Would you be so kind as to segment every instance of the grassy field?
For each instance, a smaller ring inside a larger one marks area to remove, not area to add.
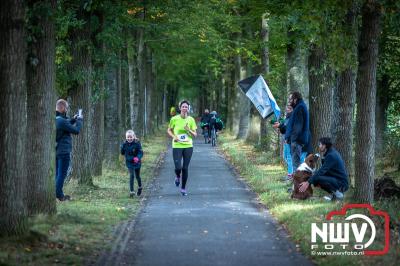
[[[65,186],[65,192],[73,197],[73,201],[65,202],[57,202],[57,214],[52,216],[39,216],[31,219],[31,232],[26,237],[1,239],[0,246],[0,265],[81,265],[87,262],[93,262],[104,249],[109,247],[112,242],[114,226],[121,222],[135,216],[140,206],[140,198],[129,198],[129,182],[128,173],[124,163],[124,158],[120,155],[120,161],[115,170],[105,169],[103,175],[94,178],[94,187],[81,187],[73,180]],[[166,149],[166,134],[163,132],[153,137],[148,141],[143,141],[142,143],[145,154],[143,161],[141,174],[144,187],[143,195],[147,194],[146,187],[151,181],[160,154]],[[135,187],[138,187],[135,180]]]
[[[346,203],[351,203],[351,198],[352,190],[346,193],[345,202],[327,202],[321,198],[325,193],[320,190],[314,190],[316,198],[304,201],[292,200],[287,190],[291,185],[282,181],[282,177],[286,175],[285,168],[279,162],[279,158],[269,153],[262,152],[254,148],[253,146],[236,139],[227,133],[220,135],[220,149],[236,168],[239,173],[259,196],[259,200],[264,204],[283,227],[285,227],[291,237],[303,254],[310,258],[318,265],[396,265],[400,262],[399,227],[400,200],[392,200],[377,202],[373,204],[374,208],[380,210],[388,212],[391,217],[391,242],[389,254],[382,256],[364,256],[312,255],[310,247],[311,241],[311,223],[316,223],[325,221],[325,217],[331,210],[339,210]],[[383,239],[380,237],[374,247],[378,247],[382,245]],[[393,176],[400,177],[399,173],[392,173]]]

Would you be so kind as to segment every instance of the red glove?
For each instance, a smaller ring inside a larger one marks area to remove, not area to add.
[[[138,163],[139,162],[139,158],[138,157],[134,157],[133,160],[134,163]]]

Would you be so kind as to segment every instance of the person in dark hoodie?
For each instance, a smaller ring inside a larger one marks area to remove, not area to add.
[[[348,174],[346,169],[342,158],[338,151],[332,146],[331,138],[324,137],[319,139],[319,150],[322,157],[322,164],[320,168],[311,176],[309,180],[301,183],[299,188],[300,192],[304,192],[308,188],[310,184],[321,187],[321,188],[326,191],[331,195],[323,197],[327,200],[342,200],[344,196],[344,192],[348,190],[349,186],[348,181]]]
[[[289,97],[289,104],[293,107],[293,111],[288,122],[286,127],[285,138],[286,143],[290,144],[293,168],[293,171],[296,171],[301,162],[310,151],[311,135],[309,127],[309,115],[307,107],[302,98],[302,95],[298,92],[292,92]]]
[[[63,190],[63,186],[70,162],[70,156],[72,149],[72,139],[71,134],[79,134],[83,122],[83,118],[82,114],[76,115],[71,119],[66,116],[69,106],[67,100],[59,99],[56,104],[56,198],[61,201],[66,201],[71,199],[69,195],[64,195]]]
[[[136,178],[138,185],[138,189],[136,195],[140,196],[142,192],[142,184],[140,174],[141,164],[141,160],[143,156],[143,152],[141,144],[139,140],[136,136],[133,130],[128,130],[126,133],[126,141],[121,144],[121,150],[120,148],[121,155],[125,156],[126,165],[128,169],[130,176],[130,195],[131,199],[135,194],[134,187],[134,178]]]

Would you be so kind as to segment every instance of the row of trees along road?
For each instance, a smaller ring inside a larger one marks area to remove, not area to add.
[[[71,104],[70,116],[83,107],[85,116],[84,126],[80,135],[74,139],[72,176],[82,185],[92,185],[92,176],[101,175],[103,166],[113,167],[118,158],[118,147],[126,128],[133,128],[139,136],[145,137],[159,128],[168,120],[169,108],[183,98],[190,99],[197,115],[206,107],[218,111],[226,121],[227,128],[239,137],[258,144],[265,149],[277,146],[278,139],[235,85],[238,81],[253,74],[263,74],[282,108],[290,91],[299,90],[304,96],[310,111],[314,147],[319,136],[330,136],[336,140],[337,145],[354,177],[355,201],[372,202],[375,154],[385,150],[393,164],[399,165],[399,90],[400,64],[399,3],[395,1],[361,0],[345,1],[281,1],[241,0],[219,1],[177,1],[53,0],[39,1],[5,0],[0,2],[0,114],[0,198],[0,235],[22,234],[28,230],[27,217],[40,213],[54,214],[56,210],[54,195],[55,138],[54,107],[57,98],[66,98]]]

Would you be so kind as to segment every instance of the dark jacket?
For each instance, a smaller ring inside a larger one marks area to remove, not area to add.
[[[121,149],[121,155],[124,155],[125,157],[126,164],[127,168],[133,169],[137,169],[141,167],[141,160],[143,156],[143,152],[142,147],[140,141],[135,141],[135,140],[129,144],[128,140],[121,144],[120,151]],[[139,158],[139,162],[138,163],[134,163],[133,159],[134,157],[138,157]]]
[[[286,130],[285,136],[285,140],[289,143],[295,142],[302,145],[307,145],[310,141],[309,117],[309,114],[306,106],[303,100],[299,100],[294,109],[287,125]]]
[[[218,114],[210,114],[209,125],[210,123],[210,128],[216,127],[217,130],[218,128],[216,126],[218,120],[219,122],[221,118],[220,118]]]
[[[56,156],[71,153],[72,149],[72,140],[71,133],[78,135],[82,126],[82,119],[70,119],[64,114],[56,112]]]
[[[201,118],[201,121],[199,122],[206,124],[206,123],[209,124],[211,116],[209,113],[207,114],[204,113]]]
[[[328,176],[337,178],[338,180],[343,186],[347,191],[348,187],[348,174],[346,169],[342,158],[338,151],[332,147],[327,150],[325,154],[324,159],[322,159],[322,165],[314,174],[308,181],[311,184],[313,184],[315,178],[321,176]]]

